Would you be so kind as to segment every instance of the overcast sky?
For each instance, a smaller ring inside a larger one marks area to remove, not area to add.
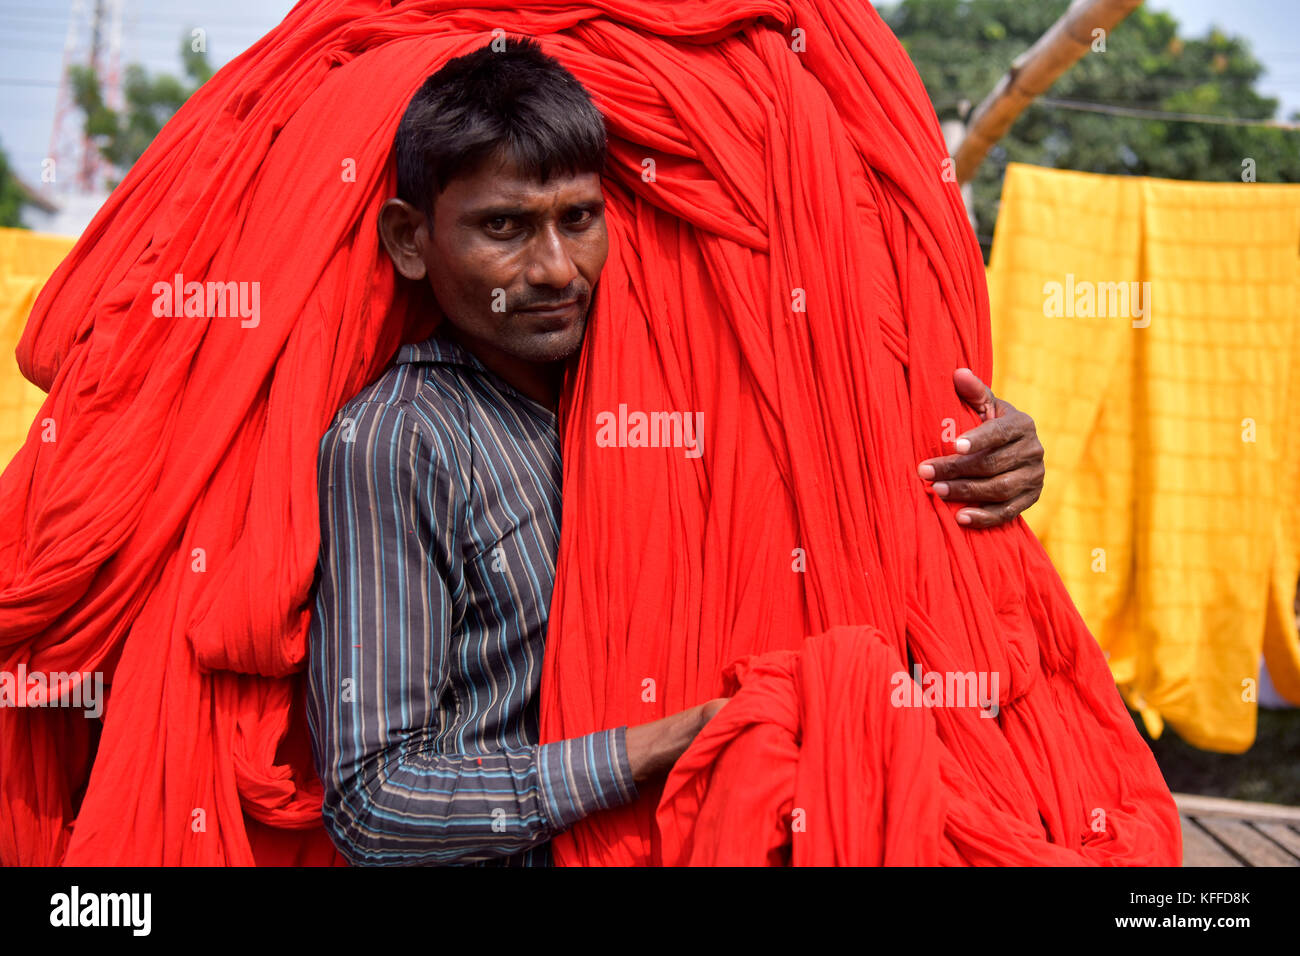
[[[56,104],[63,48],[73,0],[0,0],[0,141],[20,175],[32,183],[39,182],[41,161],[48,153]],[[285,0],[124,0],[123,63],[140,62],[152,71],[180,73],[178,45],[190,27],[201,26],[207,31],[209,55],[216,66],[226,63],[276,24],[294,4]],[[1282,118],[1300,110],[1300,17],[1296,0],[1149,0],[1149,7],[1171,11],[1185,27],[1184,34],[1202,35],[1213,23],[1248,39],[1268,71],[1259,88],[1282,101]]]

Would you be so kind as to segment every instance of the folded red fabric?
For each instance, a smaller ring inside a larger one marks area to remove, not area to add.
[[[1109,863],[1178,865],[1182,845],[1176,808],[1151,755],[1122,705],[1102,656],[1041,547],[1024,522],[971,533],[915,474],[918,461],[948,452],[942,443],[978,423],[953,392],[952,371],[964,365],[991,381],[988,309],[982,262],[926,92],[902,48],[867,3],[792,0],[778,22],[756,21],[706,47],[628,40],[620,48],[625,65],[648,84],[641,128],[681,130],[666,144],[616,123],[619,165],[650,168],[656,179],[630,183],[636,200],[619,204],[614,245],[565,426],[565,512],[543,687],[543,736],[552,739],[662,716],[728,692],[727,665],[744,658],[740,692],[672,771],[660,806],[653,786],[633,805],[586,819],[554,842],[560,863],[771,862]],[[592,423],[621,406],[644,412],[696,413],[704,452],[694,459],[677,448],[602,448]],[[893,713],[878,679],[884,671],[971,677],[996,696],[997,718],[948,698],[918,712]],[[855,709],[873,721],[873,733],[840,734]],[[792,830],[791,807],[808,811],[804,836]],[[838,633],[832,646],[807,636]]]
[[[429,296],[397,281],[377,241],[375,214],[394,188],[390,142],[406,103],[427,74],[502,31],[534,35],[592,91],[612,134],[607,193],[611,248],[584,354],[562,406],[565,514],[541,705],[546,740],[656,717],[720,694],[731,663],[742,692],[675,771],[656,827],[657,793],[586,821],[555,845],[562,864],[729,860],[741,827],[765,834],[765,859],[913,861],[1178,863],[1178,817],[1158,771],[1122,706],[1098,650],[1026,525],[970,534],[915,476],[915,461],[941,452],[940,434],[976,423],[952,392],[951,370],[965,364],[989,380],[988,315],[981,264],[924,90],[902,50],[868,5],[827,0],[696,0],[666,7],[615,0],[518,4],[303,0],[278,28],[208,82],[160,133],[42,292],[17,353],[24,374],[51,393],[27,442],[0,478],[0,671],[101,672],[110,687],[102,724],[68,708],[0,708],[0,863],[13,864],[233,864],[340,863],[320,823],[320,791],[306,746],[302,670],[318,539],[315,474],[318,441],[338,407],[379,374],[399,343],[425,338],[438,318]],[[912,660],[931,670],[999,674],[998,720],[965,708],[884,711],[876,687],[885,669]],[[600,446],[596,414],[620,410],[698,415],[703,448]],[[159,317],[155,288],[179,282],[238,282],[258,289],[256,315]],[[855,706],[875,717],[848,751],[830,728]],[[769,728],[736,724],[762,686],[774,719]],[[862,832],[818,832],[845,806],[872,819]],[[794,807],[807,810],[808,839],[781,849]],[[858,760],[882,777],[847,804],[838,792],[861,785]],[[780,750],[782,771],[765,778],[764,746]],[[799,754],[790,752],[789,709],[799,712]]]
[[[839,627],[805,641],[800,651],[782,651],[741,659],[725,671],[726,692],[735,694],[674,769],[657,813],[664,862],[673,865],[938,865],[946,805],[940,774],[941,747],[927,709],[893,706],[893,677],[898,673],[911,680],[879,631],[866,627]]]
[[[662,862],[671,865],[1064,865],[1120,864],[1163,859],[1169,835],[1140,811],[1141,804],[1162,799],[1159,790],[1137,787],[1117,806],[1109,787],[1085,779],[1074,815],[1055,813],[1040,823],[1028,821],[1029,804],[1011,810],[994,804],[941,741],[939,727],[920,687],[877,629],[841,626],[807,639],[799,651],[780,651],[741,659],[726,670],[724,691],[735,695],[673,769],[657,812]],[[1006,733],[990,715],[990,735]],[[1050,697],[1054,690],[1045,682],[1035,694]]]

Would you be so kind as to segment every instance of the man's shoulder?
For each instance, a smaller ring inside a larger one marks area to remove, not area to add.
[[[460,370],[453,366],[398,361],[388,367],[377,380],[363,389],[340,408],[322,439],[322,449],[340,440],[354,444],[360,439],[367,448],[376,441],[417,440],[428,457],[450,463],[457,459],[467,439],[465,394],[459,383]]]

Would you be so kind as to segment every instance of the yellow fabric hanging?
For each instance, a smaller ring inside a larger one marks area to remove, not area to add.
[[[995,391],[1034,417],[1045,449],[1046,477],[1041,502],[1025,513],[1104,650],[1121,690],[1155,737],[1167,723],[1192,745],[1217,752],[1242,752],[1254,741],[1261,650],[1279,694],[1300,704],[1300,649],[1293,607],[1300,567],[1300,522],[1295,512],[1295,489],[1300,486],[1300,450],[1288,443],[1300,406],[1300,186],[1252,183],[1210,184],[1095,175],[1011,164],[1007,171],[988,275],[993,321]]]
[[[75,243],[75,238],[47,235],[16,229],[0,228],[0,467],[6,465],[24,441],[46,396],[44,392],[23,377],[17,366],[15,351],[34,301],[42,286]]]

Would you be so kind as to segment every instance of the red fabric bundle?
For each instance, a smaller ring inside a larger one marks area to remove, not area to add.
[[[548,739],[654,718],[742,687],[672,771],[656,820],[653,791],[628,808],[587,819],[555,842],[557,859],[565,863],[756,862],[789,856],[795,863],[1110,863],[1178,865],[1182,854],[1178,815],[1158,769],[1120,702],[1104,659],[1025,522],[972,534],[915,474],[917,461],[947,452],[939,441],[977,423],[953,393],[952,370],[963,365],[992,378],[983,267],[925,90],[899,44],[867,5],[796,0],[781,28],[757,24],[706,48],[628,45],[625,60],[664,97],[683,139],[640,152],[656,160],[657,182],[644,185],[603,275],[605,316],[590,332],[565,432],[565,516],[544,683],[543,732]],[[631,409],[701,411],[705,454],[693,461],[674,449],[594,447],[592,421],[623,402]],[[996,720],[967,705],[889,714],[892,676],[915,668],[923,675],[971,675],[997,695]],[[763,657],[724,677],[729,663],[765,651]],[[868,727],[844,726],[856,711]]]
[[[671,776],[658,815],[664,863],[718,865],[846,864],[931,865],[939,863],[940,836],[945,820],[944,793],[939,774],[941,748],[927,709],[894,706],[891,683],[898,661],[877,630],[865,627],[840,627],[806,640],[798,651],[780,651],[740,660],[726,670],[728,694],[744,688],[711,722]]]
[[[981,264],[925,93],[903,51],[869,7],[835,0],[701,0],[664,7],[612,0],[584,5],[303,0],[285,22],[196,93],[141,159],[41,294],[18,353],[24,373],[51,393],[39,419],[54,419],[58,440],[43,443],[39,426],[0,479],[0,670],[102,671],[112,686],[102,728],[72,709],[0,709],[0,862],[25,864],[338,863],[319,821],[320,791],[306,747],[301,675],[317,546],[316,444],[337,408],[380,372],[399,342],[425,337],[437,319],[429,297],[396,281],[376,238],[375,214],[393,188],[390,142],[406,103],[426,75],[500,31],[536,35],[592,92],[611,129],[611,161],[605,184],[612,245],[582,358],[563,406],[564,520],[542,698],[545,739],[656,718],[742,685],[669,778],[662,807],[649,791],[635,805],[587,820],[555,844],[560,863],[729,862],[1179,862],[1178,819],[1166,787],[1119,700],[1099,651],[1026,525],[968,533],[914,474],[917,460],[938,454],[946,418],[960,431],[976,423],[952,391],[951,370],[965,364],[989,380],[988,315]],[[968,708],[894,708],[888,684],[914,662],[927,671],[997,674],[999,718]],[[700,415],[703,456],[675,447],[600,447],[595,415],[620,409]],[[154,287],[181,281],[259,283],[258,319],[156,316]]]

